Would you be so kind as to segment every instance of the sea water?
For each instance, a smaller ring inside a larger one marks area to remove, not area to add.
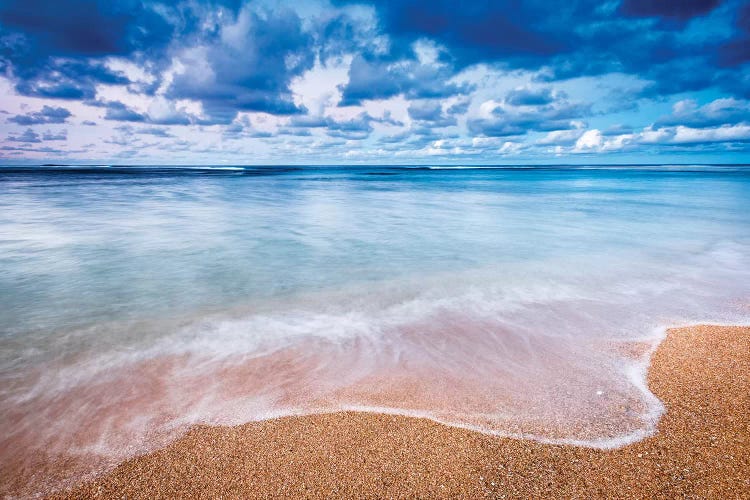
[[[445,167],[0,167],[0,465],[9,471],[70,457],[86,457],[85,463],[112,463],[164,444],[197,423],[234,424],[279,416],[351,409],[414,415],[494,434],[601,448],[621,446],[653,433],[663,406],[645,384],[649,356],[669,327],[702,322],[745,324],[750,320],[750,166],[659,165],[655,166]]]

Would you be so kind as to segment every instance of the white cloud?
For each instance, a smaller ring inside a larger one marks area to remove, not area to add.
[[[603,139],[601,133],[597,128],[585,131],[575,143],[574,151],[579,152],[583,151],[600,150],[603,143]]]
[[[583,128],[574,128],[576,129],[564,130],[559,130],[550,132],[544,137],[535,143],[539,145],[566,145],[575,143],[584,133]]]
[[[715,128],[701,129],[679,126],[675,128],[674,133],[670,142],[677,144],[683,144],[713,142],[725,142],[750,141],[750,125],[741,125],[726,125]]]

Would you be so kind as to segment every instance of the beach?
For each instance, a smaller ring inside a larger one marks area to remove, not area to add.
[[[531,440],[502,438],[409,417],[351,412],[281,418],[231,427],[198,426],[163,449],[124,462],[108,474],[55,496],[55,498],[256,497],[481,497],[508,498],[549,497],[574,498],[609,497],[647,498],[662,497],[719,498],[750,498],[750,327],[696,326],[671,330],[653,355],[648,374],[649,387],[667,407],[653,436],[621,448],[608,450],[541,443]]]

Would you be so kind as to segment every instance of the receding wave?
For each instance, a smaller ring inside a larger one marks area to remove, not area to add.
[[[742,287],[726,289],[727,282],[750,283],[747,248],[727,242],[672,269],[637,273],[613,288],[606,286],[616,269],[603,268],[572,280],[551,272],[538,281],[503,272],[501,284],[497,270],[431,276],[420,283],[396,281],[375,287],[312,294],[197,316],[135,322],[90,325],[84,336],[117,337],[135,329],[139,334],[138,345],[102,351],[83,348],[67,359],[18,370],[1,392],[6,426],[3,444],[5,462],[20,449],[51,454],[67,454],[112,463],[163,444],[196,423],[235,424],[278,416],[352,409],[428,417],[443,423],[501,435],[604,448],[620,446],[653,433],[663,407],[646,386],[645,375],[649,357],[668,326],[710,320],[731,323],[749,320],[741,307],[726,306],[749,292]],[[66,333],[73,339],[84,334],[74,331]]]

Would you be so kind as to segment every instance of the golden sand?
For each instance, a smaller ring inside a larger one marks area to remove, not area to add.
[[[750,498],[750,327],[698,326],[671,331],[653,356],[648,378],[650,389],[663,401],[667,409],[659,424],[656,435],[624,448],[607,451],[495,437],[438,424],[425,419],[349,412],[278,419],[232,427],[197,427],[166,448],[125,462],[105,476],[64,493],[60,498],[115,497],[119,498],[192,497],[457,497],[631,497]]]

